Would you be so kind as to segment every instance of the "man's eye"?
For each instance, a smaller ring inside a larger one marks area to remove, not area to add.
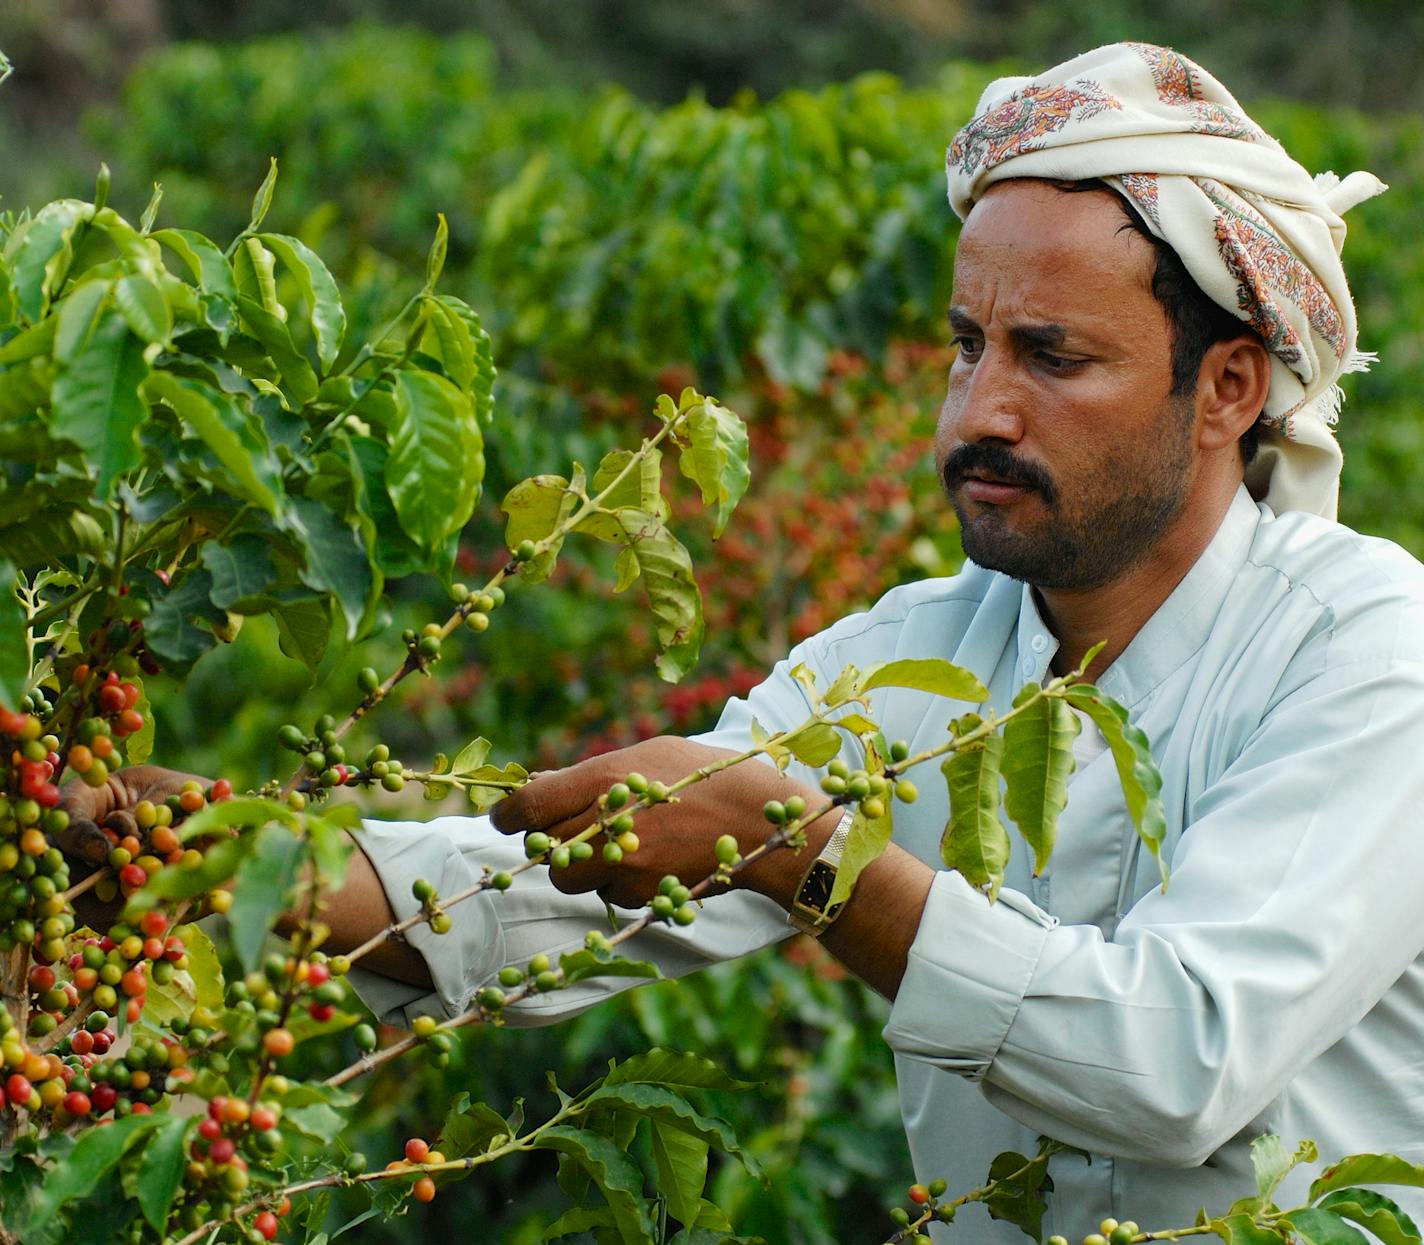
[[[976,358],[982,349],[982,343],[978,340],[960,335],[953,338],[951,344],[955,346],[959,354],[967,358]]]
[[[1047,370],[1057,372],[1068,372],[1078,367],[1082,361],[1065,357],[1045,351],[1039,351],[1036,356],[1038,360]]]

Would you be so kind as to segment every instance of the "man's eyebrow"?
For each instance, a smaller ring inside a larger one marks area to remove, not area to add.
[[[1010,332],[1020,345],[1031,348],[1060,347],[1068,337],[1068,328],[1061,323],[1047,322],[1021,324],[1011,327]],[[951,328],[958,333],[979,331],[980,326],[964,308],[956,305],[948,309],[948,320]]]

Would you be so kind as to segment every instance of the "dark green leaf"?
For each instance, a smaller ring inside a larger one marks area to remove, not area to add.
[[[309,498],[291,498],[286,518],[288,530],[297,538],[306,556],[306,566],[301,575],[303,583],[318,591],[332,593],[345,616],[347,639],[355,639],[372,589],[372,570],[359,535],[323,505]]]
[[[998,1154],[991,1164],[988,1176],[997,1186],[984,1202],[991,1218],[1012,1223],[1035,1241],[1042,1240],[1042,1218],[1047,1208],[1043,1193],[1052,1185],[1047,1179],[1047,1163],[1031,1162],[1026,1156],[1011,1152]]]
[[[1130,724],[1126,709],[1086,683],[1068,688],[1066,695],[1072,705],[1089,716],[1102,733],[1112,753],[1128,810],[1138,834],[1158,863],[1164,888],[1168,880],[1168,866],[1160,853],[1166,829],[1165,813],[1160,799],[1161,777],[1150,750],[1149,741],[1140,729]]]
[[[1310,1208],[1292,1212],[1284,1220],[1295,1232],[1299,1245],[1369,1245],[1367,1238],[1346,1220],[1328,1210]]]
[[[116,1167],[127,1150],[160,1126],[166,1117],[159,1114],[131,1116],[83,1133],[65,1160],[50,1167],[35,1204],[32,1222],[40,1222],[52,1216],[65,1203],[88,1194]]]
[[[22,695],[26,693],[30,667],[30,662],[27,641],[27,618],[25,610],[14,591],[18,581],[16,567],[7,559],[0,555],[0,706],[14,710]],[[4,534],[0,533],[0,543]]]
[[[135,433],[148,417],[148,409],[138,392],[148,373],[141,342],[131,334],[122,317],[111,311],[102,316],[82,350],[56,374],[51,391],[51,428],[55,436],[74,442],[95,471],[97,496],[107,500],[116,477],[138,464],[139,454]]]
[[[212,577],[211,600],[220,609],[240,612],[262,612],[271,601],[267,594],[276,582],[277,572],[271,556],[268,539],[254,533],[238,535],[226,546],[210,540],[204,543],[201,552],[202,561]]]
[[[265,825],[256,832],[256,843],[238,869],[233,889],[234,900],[228,916],[233,949],[245,971],[251,971],[258,963],[267,934],[277,917],[285,910],[288,891],[294,882],[303,854],[301,842],[284,826]]]
[[[1371,1190],[1362,1188],[1345,1188],[1336,1190],[1322,1198],[1318,1204],[1319,1209],[1328,1210],[1365,1228],[1384,1245],[1420,1245],[1421,1235],[1411,1218],[1391,1199]]]
[[[612,1085],[606,1083],[584,1099],[589,1104],[613,1104],[692,1135],[723,1153],[732,1154],[745,1162],[754,1176],[758,1173],[755,1161],[743,1151],[730,1127],[725,1121],[699,1113],[680,1095],[661,1085],[646,1083],[631,1083]],[[700,1182],[691,1194],[693,1206],[703,1190]],[[683,1223],[689,1222],[688,1217],[678,1216]]]
[[[217,642],[213,633],[192,623],[191,618],[200,617],[212,623],[225,623],[226,615],[211,604],[212,578],[205,569],[194,569],[170,589],[151,591],[152,611],[144,626],[145,641],[149,649],[166,665],[189,666]]]
[[[631,977],[653,979],[661,977],[659,969],[652,963],[626,959],[605,953],[601,954],[587,948],[561,954],[559,958],[560,967],[564,974],[566,984],[572,984],[591,977]]]
[[[392,431],[389,456],[386,466],[386,483],[403,529],[422,547],[430,551],[463,527],[472,513],[483,480],[484,464],[481,432],[468,398],[451,383],[434,373],[404,370],[397,377],[401,423]]]
[[[50,565],[78,554],[98,558],[108,546],[104,532],[94,517],[84,511],[60,508],[45,510],[29,516],[21,523],[0,528],[0,548],[21,569]]]
[[[1004,807],[1034,854],[1034,874],[1040,874],[1048,862],[1055,843],[1058,819],[1067,802],[1067,782],[1075,767],[1072,744],[1079,730],[1078,718],[1060,698],[1042,696],[1005,724],[1002,770],[1006,785]],[[1032,685],[1024,693],[1037,692],[1037,685]]]
[[[571,1155],[586,1168],[611,1209],[621,1239],[629,1245],[653,1244],[654,1228],[642,1195],[643,1176],[635,1163],[611,1142],[595,1133],[562,1125],[555,1125],[539,1135],[535,1146]]]
[[[988,698],[988,691],[973,673],[944,659],[929,658],[925,659],[903,659],[873,666],[864,671],[858,686],[861,693],[884,687],[900,687],[923,691],[956,700],[979,703]]]
[[[613,1065],[604,1080],[606,1086],[645,1082],[694,1088],[725,1089],[744,1089],[750,1087],[750,1083],[738,1080],[727,1074],[720,1065],[705,1057],[685,1052],[655,1047]]]
[[[1309,1198],[1313,1201],[1334,1190],[1353,1185],[1398,1185],[1424,1188],[1424,1167],[1391,1154],[1358,1154],[1345,1157],[1326,1168],[1310,1187]]]
[[[573,1207],[566,1211],[544,1230],[539,1238],[542,1242],[577,1233],[584,1233],[603,1228],[616,1228],[617,1224],[612,1209],[605,1207]]]
[[[1002,885],[1010,850],[1008,835],[999,816],[1000,792],[1000,765],[1004,746],[1001,735],[990,734],[950,755],[940,766],[948,785],[951,813],[941,841],[941,856],[947,866],[960,872],[970,884],[994,899]],[[973,729],[979,720],[972,714],[965,719],[966,728]]]
[[[331,630],[331,616],[329,604],[324,600],[304,600],[284,604],[273,611],[273,616],[278,629],[279,647],[285,655],[304,664],[314,675],[325,653]]]
[[[284,321],[257,301],[241,294],[237,301],[238,310],[253,334],[269,354],[288,392],[297,405],[305,405],[315,397],[318,389],[316,373],[307,359],[297,348]]]
[[[169,1212],[183,1177],[186,1160],[185,1150],[187,1130],[191,1120],[178,1116],[162,1115],[156,1117],[160,1122],[143,1148],[138,1174],[138,1199],[145,1218],[154,1229],[161,1232],[166,1229]]]
[[[709,1144],[705,1139],[654,1119],[652,1126],[652,1148],[658,1188],[667,1197],[670,1211],[678,1222],[686,1225],[695,1224],[707,1175]]]
[[[439,1148],[449,1160],[485,1153],[496,1139],[505,1140],[511,1136],[511,1130],[506,1121],[487,1105],[479,1102],[471,1104],[468,1093],[462,1091],[450,1105],[441,1128]]]

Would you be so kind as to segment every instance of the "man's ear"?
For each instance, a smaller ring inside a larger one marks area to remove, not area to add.
[[[1252,334],[1213,343],[1204,354],[1199,372],[1195,402],[1198,414],[1198,442],[1202,449],[1215,450],[1234,445],[1257,418],[1264,407],[1271,379],[1271,359],[1262,342]]]

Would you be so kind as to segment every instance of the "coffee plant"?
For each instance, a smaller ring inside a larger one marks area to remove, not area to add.
[[[106,170],[91,201],[68,199],[0,221],[0,968],[0,1240],[321,1241],[333,1189],[364,1191],[371,1215],[394,1217],[436,1197],[442,1185],[516,1154],[547,1154],[569,1205],[544,1234],[620,1241],[737,1242],[732,1226],[705,1193],[712,1152],[756,1164],[724,1122],[700,1110],[688,1093],[743,1087],[713,1060],[658,1047],[622,1060],[573,1095],[550,1077],[551,1107],[539,1113],[455,1097],[433,1137],[413,1136],[381,1166],[340,1140],[362,1110],[364,1077],[405,1057],[446,1067],[462,1030],[496,1024],[524,999],[597,976],[656,978],[658,968],[619,951],[651,923],[692,924],[702,903],[766,853],[804,848],[806,825],[837,806],[853,809],[852,831],[830,903],[842,902],[892,835],[895,806],[918,797],[911,771],[936,762],[951,795],[942,858],[993,901],[1011,848],[999,797],[1040,869],[1051,853],[1082,713],[1108,740],[1137,832],[1156,856],[1164,822],[1148,745],[1123,712],[1075,674],[1026,687],[999,713],[974,675],[936,658],[846,669],[824,690],[801,668],[808,718],[670,782],[628,773],[600,797],[593,823],[562,840],[527,834],[524,863],[448,896],[417,880],[418,912],[351,948],[327,950],[326,913],[361,825],[355,793],[414,785],[482,812],[529,779],[522,765],[494,763],[487,739],[412,765],[376,737],[356,748],[350,734],[410,677],[427,675],[456,643],[477,647],[510,595],[547,581],[571,536],[613,549],[617,591],[641,586],[664,680],[679,681],[696,661],[705,625],[690,555],[672,529],[670,453],[721,534],[748,485],[746,429],[735,415],[691,387],[657,400],[647,435],[597,462],[523,480],[503,494],[504,546],[475,588],[453,581],[459,539],[479,500],[487,436],[496,432],[490,340],[467,303],[437,291],[448,239],[441,219],[422,282],[383,328],[350,341],[343,298],[325,262],[297,237],[263,230],[277,180],[274,163],[239,234],[224,248],[192,229],[157,228],[158,192],[134,225],[109,206]],[[768,802],[763,843],[718,838],[699,878],[666,877],[639,914],[572,951],[502,967],[453,1020],[419,1019],[399,1037],[364,1023],[343,980],[353,966],[418,924],[447,933],[456,905],[596,854],[612,866],[639,849],[639,816],[731,766],[796,761],[820,771],[823,799]],[[273,741],[293,755],[289,775],[251,790],[156,768],[151,688],[175,685],[254,616],[273,619],[284,653],[315,669],[333,632],[348,642],[386,629],[388,583],[428,574],[451,595],[444,617],[401,630],[389,668],[360,667],[345,715],[273,724]],[[1264,1178],[1257,1200],[1174,1236],[1231,1229],[1238,1239],[1281,1239],[1350,1218],[1418,1240],[1397,1207],[1348,1181],[1411,1182],[1417,1171],[1387,1156],[1346,1160],[1320,1178],[1308,1208],[1277,1211]],[[1036,1236],[1052,1142],[1035,1157],[1000,1156],[984,1187],[949,1202],[934,1188],[913,1188],[901,1238],[975,1200]],[[938,695],[962,709],[940,743],[916,753],[879,732],[872,694],[896,686]],[[324,1077],[303,1076],[300,1049],[351,1040],[359,1057]]]

